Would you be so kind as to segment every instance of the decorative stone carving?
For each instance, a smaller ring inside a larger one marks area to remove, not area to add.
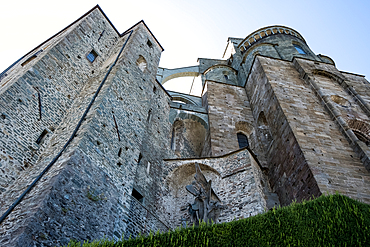
[[[207,181],[200,168],[199,164],[195,162],[196,173],[194,177],[196,181],[193,181],[191,185],[186,185],[186,190],[190,193],[196,197],[193,204],[190,203],[184,208],[181,210],[186,210],[187,209],[190,215],[192,223],[196,225],[203,221],[209,223],[216,222],[220,214],[221,210],[227,208],[226,206],[222,205],[221,201],[212,188],[212,181]]]

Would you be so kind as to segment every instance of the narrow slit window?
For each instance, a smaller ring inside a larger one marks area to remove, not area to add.
[[[91,63],[95,61],[94,60],[98,57],[98,55],[93,49],[87,56],[87,58]]]
[[[25,61],[21,64],[22,68],[24,66],[33,60],[38,56],[36,55],[34,55],[32,56]]]
[[[144,198],[134,187],[132,191],[132,196],[136,199],[141,203],[143,203],[144,199]]]
[[[48,131],[44,129],[42,133],[40,135],[36,141],[37,144],[41,144],[41,143],[45,137],[47,135]]]
[[[249,142],[248,141],[247,136],[241,133],[237,133],[238,142],[239,144],[239,148],[249,147],[247,146],[249,146]]]
[[[142,158],[142,154],[140,152],[139,156],[137,164],[138,163],[139,164],[140,163]]]
[[[297,51],[301,54],[306,54],[306,53],[301,46],[294,44],[293,45]]]

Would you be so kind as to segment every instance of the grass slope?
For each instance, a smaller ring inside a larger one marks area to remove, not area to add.
[[[101,247],[156,246],[160,247],[171,246],[195,246],[199,247],[204,246],[291,246],[370,246],[370,205],[365,204],[351,199],[345,196],[337,195],[322,196],[314,200],[300,203],[294,203],[289,206],[272,210],[266,213],[245,219],[211,226],[203,225],[199,227],[192,227],[179,229],[165,233],[152,235],[145,237],[141,236],[135,239],[115,242],[108,240],[95,241],[91,243],[84,243],[82,247]],[[80,243],[72,242],[67,246],[72,247],[81,247]]]

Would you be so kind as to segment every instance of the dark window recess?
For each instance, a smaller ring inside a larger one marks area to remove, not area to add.
[[[119,158],[120,157],[122,152],[122,148],[120,148],[118,154]]]
[[[43,131],[40,135],[36,141],[37,144],[40,144],[43,140],[47,134],[49,132],[47,130],[43,130]]]
[[[117,164],[120,168],[122,165],[122,163],[118,162]]]
[[[132,196],[137,199],[140,203],[143,203],[144,199],[144,198],[134,187],[132,191]]]
[[[238,142],[239,144],[239,148],[249,147],[247,146],[249,146],[249,142],[248,141],[247,136],[245,136],[245,135],[241,133],[237,133]]]
[[[301,46],[294,44],[293,45],[297,51],[301,54],[306,54],[306,53]]]
[[[224,77],[227,81],[228,79],[228,75],[224,75]]]
[[[137,164],[138,163],[139,164],[142,158],[142,154],[140,152],[138,160]]]
[[[156,93],[157,88],[154,86],[153,89],[153,93]]]
[[[91,63],[95,61],[94,60],[98,57],[98,55],[93,49],[87,56],[87,58]]]
[[[26,65],[28,63],[35,59],[41,52],[43,52],[42,48],[41,50],[40,50],[30,57],[25,61],[21,64],[22,67]]]
[[[152,48],[152,44],[148,39],[147,44],[150,48]]]
[[[36,55],[34,55],[32,56],[25,61],[21,64],[22,68],[24,66],[33,60],[38,56]]]

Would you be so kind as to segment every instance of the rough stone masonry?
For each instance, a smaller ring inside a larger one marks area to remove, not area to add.
[[[221,212],[217,222],[225,222],[262,213],[276,206],[336,192],[370,204],[370,96],[369,83],[363,76],[337,70],[334,61],[328,56],[313,53],[302,36],[292,28],[281,26],[264,27],[243,38],[229,38],[222,60],[218,59],[198,58],[199,65],[174,69],[158,68],[163,49],[143,20],[122,33],[118,32],[98,5],[76,21],[28,53],[0,75],[0,211],[3,215],[36,178],[40,178],[0,224],[0,246],[56,246],[66,244],[71,240],[90,240],[105,237],[117,239],[171,229],[190,221],[190,215],[181,209],[194,200],[184,187],[192,182],[196,173],[194,164],[198,163],[207,180],[212,180],[212,188],[226,207]],[[203,88],[202,97],[164,90],[162,85],[169,80],[184,76],[201,76]],[[51,163],[51,168],[41,173]],[[60,157],[54,161],[62,149]]]

